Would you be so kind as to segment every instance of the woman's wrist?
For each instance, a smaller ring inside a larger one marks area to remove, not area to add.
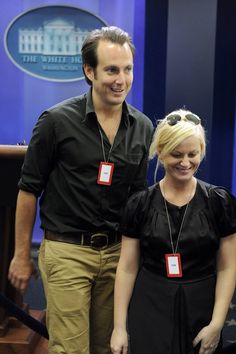
[[[216,319],[212,319],[210,323],[211,326],[214,327],[217,331],[221,331],[224,325],[224,321]]]
[[[126,325],[122,325],[118,324],[120,325],[114,325],[114,330],[119,331],[126,331]]]

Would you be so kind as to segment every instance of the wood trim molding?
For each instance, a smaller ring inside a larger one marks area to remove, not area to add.
[[[24,158],[25,154],[27,150],[28,146],[24,145],[0,145],[0,158]]]

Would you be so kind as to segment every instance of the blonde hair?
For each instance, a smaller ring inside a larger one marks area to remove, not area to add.
[[[149,157],[152,158],[156,155],[163,156],[170,153],[185,139],[191,136],[195,136],[199,137],[200,144],[201,150],[200,152],[201,156],[201,161],[204,157],[206,152],[206,142],[205,131],[201,123],[196,124],[186,118],[186,115],[197,115],[190,111],[182,109],[171,112],[164,119],[160,120],[155,131],[152,143],[151,144],[149,152]],[[168,122],[168,117],[172,115],[177,115],[181,116],[181,120],[180,120],[175,124],[171,126]]]

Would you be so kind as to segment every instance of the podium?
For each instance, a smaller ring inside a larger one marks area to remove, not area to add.
[[[43,321],[45,316],[44,311],[29,311],[28,306],[23,303],[23,296],[8,282],[8,273],[9,265],[14,253],[14,238],[16,202],[18,190],[17,185],[20,178],[21,170],[27,146],[9,145],[0,145],[0,292],[11,300],[17,305],[29,313],[39,321]],[[0,307],[0,354],[32,354],[35,346],[40,338],[40,336],[20,323]]]

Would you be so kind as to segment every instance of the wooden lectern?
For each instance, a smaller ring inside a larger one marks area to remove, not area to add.
[[[7,280],[8,267],[14,251],[14,226],[15,212],[17,193],[17,185],[20,178],[21,167],[23,163],[24,156],[27,148],[26,146],[0,145],[0,270],[0,291],[22,308],[22,296],[10,286]],[[9,323],[9,319],[6,315],[4,309],[0,308],[0,337],[6,333]]]
[[[28,146],[0,145],[0,292],[11,300],[24,310],[28,310],[27,305],[23,304],[23,300],[22,295],[11,286],[7,278],[9,265],[14,253],[14,239],[15,213],[17,194],[17,185],[20,178],[21,169],[27,147]],[[22,325],[8,314],[4,309],[0,307],[0,354],[10,354],[14,353],[21,354],[32,354],[35,346],[40,336],[36,334],[29,329]],[[38,320],[43,321],[44,315],[41,311],[30,311],[33,316]]]

